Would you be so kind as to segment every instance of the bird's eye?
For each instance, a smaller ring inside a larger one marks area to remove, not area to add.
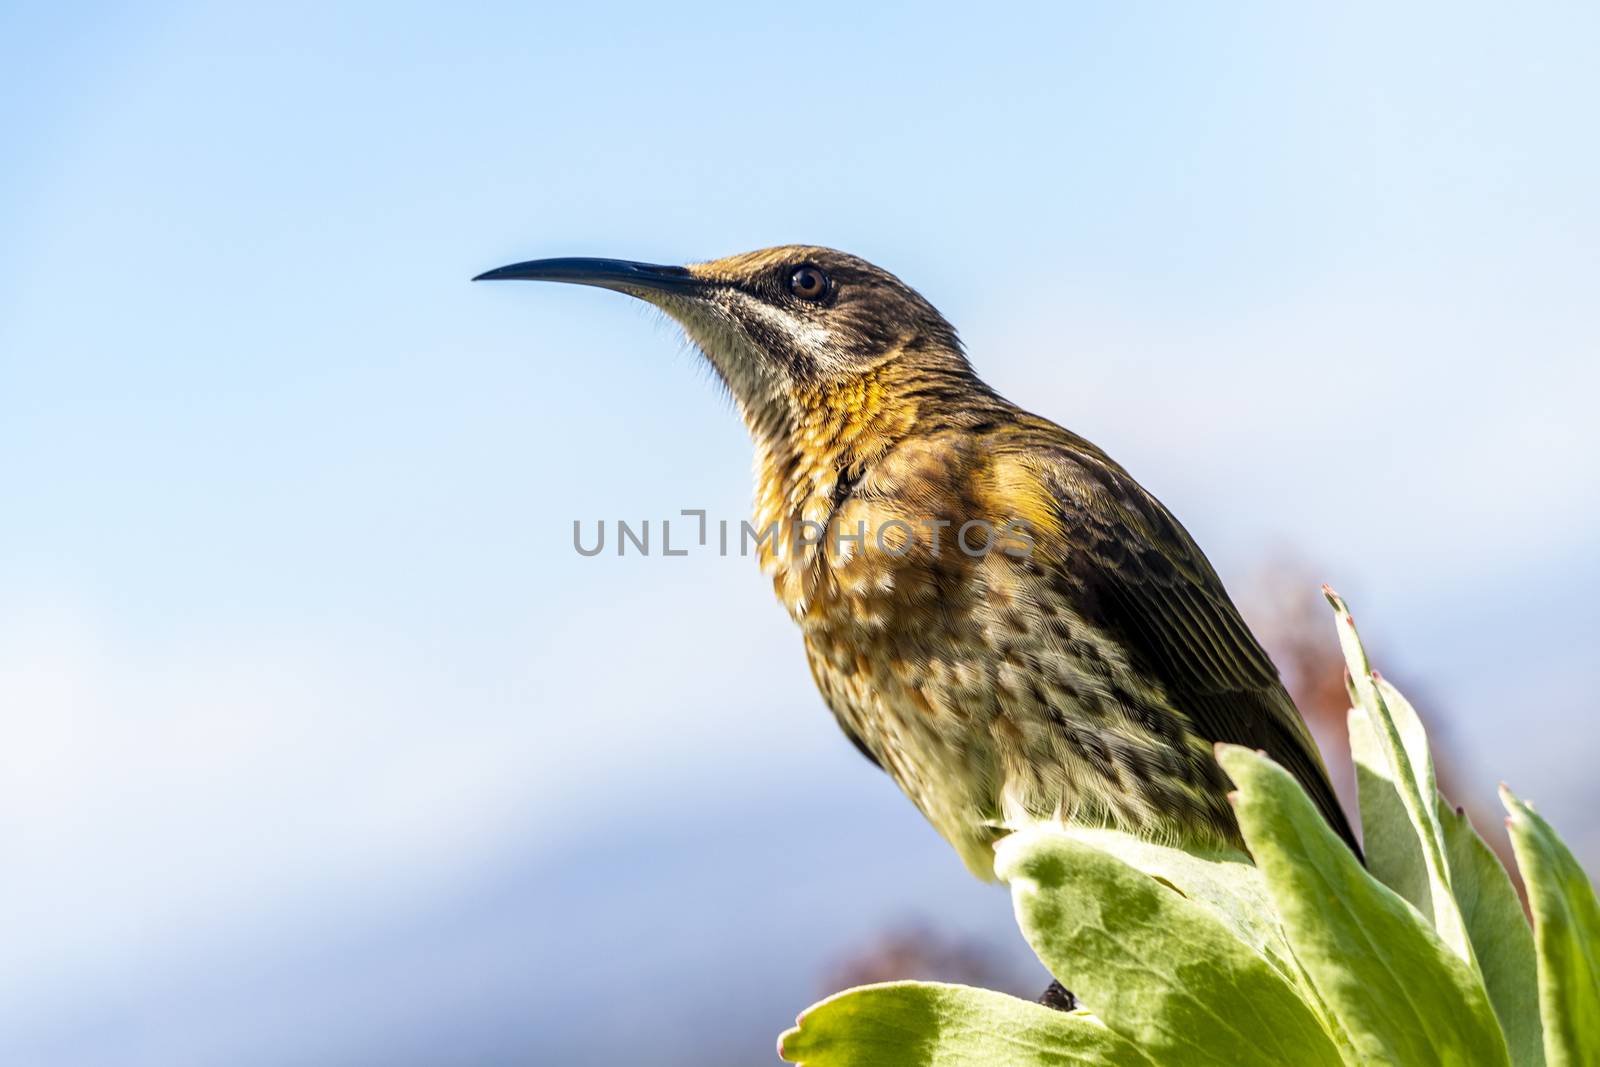
[[[826,275],[816,267],[807,265],[796,268],[789,277],[789,288],[794,295],[802,299],[810,301],[820,300],[827,292],[829,283]]]

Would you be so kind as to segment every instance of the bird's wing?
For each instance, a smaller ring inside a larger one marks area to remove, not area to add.
[[[1261,749],[1295,775],[1333,828],[1360,854],[1353,832],[1335,796],[1317,746],[1271,662],[1242,619],[1215,572],[1189,534],[1167,509],[1095,446],[1040,419],[1012,459],[1030,471],[1040,490],[1032,519],[1024,514],[1036,543],[1034,554],[1040,565],[1075,585],[1083,617],[1123,645],[1136,665],[1160,681],[1172,703],[1188,715],[1202,737]]]

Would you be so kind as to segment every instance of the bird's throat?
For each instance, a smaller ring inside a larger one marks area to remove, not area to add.
[[[756,487],[755,516],[759,525],[803,519],[822,523],[837,505],[837,493],[843,480],[856,481],[869,465],[912,431],[916,412],[908,405],[895,403],[880,368],[847,381],[797,390],[786,399],[785,411],[748,421],[756,449]]]

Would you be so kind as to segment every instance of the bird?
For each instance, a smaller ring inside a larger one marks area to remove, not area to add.
[[[1250,631],[1210,562],[1173,514],[1098,446],[1006,399],[977,376],[955,329],[928,300],[890,273],[854,255],[818,246],[788,245],[680,266],[594,258],[537,259],[490,270],[473,280],[534,280],[602,287],[644,300],[677,322],[731,395],[755,451],[754,530],[777,533],[758,542],[756,556],[801,635],[815,684],[848,740],[897,784],[976,876],[994,881],[994,844],[1009,831],[1040,823],[1105,826],[1186,848],[1241,848],[1242,842],[1214,746],[1222,741],[1262,750],[1296,777],[1334,832],[1361,855],[1314,740],[1267,653]]]

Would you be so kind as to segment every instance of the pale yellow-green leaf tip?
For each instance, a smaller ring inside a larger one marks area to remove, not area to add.
[[[1498,789],[1498,794],[1502,804],[1508,813],[1507,820],[1508,826],[1512,821],[1537,811],[1536,806],[1531,802],[1518,797],[1505,782],[1500,782]]]
[[[994,870],[996,878],[1024,892],[1035,892],[1038,887],[1035,880],[1026,871],[1029,856],[1035,847],[1033,843],[1045,838],[1057,838],[1070,840],[1070,836],[1058,829],[1047,825],[1038,825],[1024,828],[1011,833],[999,840],[994,846],[995,855]]]
[[[1234,782],[1236,786],[1240,784],[1240,776],[1248,771],[1251,761],[1256,758],[1268,759],[1264,751],[1251,749],[1245,746],[1218,741],[1214,746],[1215,757],[1218,763]]]

